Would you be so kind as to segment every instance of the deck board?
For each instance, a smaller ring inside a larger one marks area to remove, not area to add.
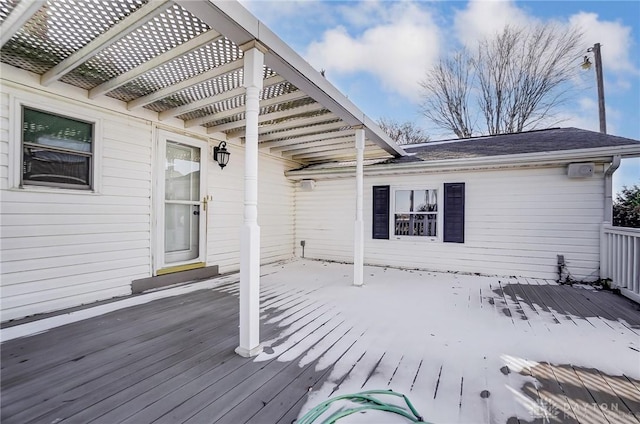
[[[339,297],[326,297],[323,284],[297,284],[287,279],[286,266],[270,268],[261,289],[261,335],[266,347],[259,360],[236,356],[238,317],[238,285],[234,282],[213,289],[199,290],[131,307],[2,344],[1,419],[3,423],[223,423],[290,423],[314,405],[336,395],[371,389],[390,389],[407,394],[427,422],[542,423],[544,418],[516,403],[526,399],[530,408],[538,402],[551,413],[558,412],[562,423],[584,422],[583,412],[588,409],[593,422],[640,424],[640,381],[613,357],[609,368],[615,375],[600,370],[544,360],[542,348],[532,357],[490,356],[492,339],[498,341],[503,330],[516,331],[541,344],[554,332],[590,337],[630,340],[629,349],[639,347],[634,339],[640,331],[640,315],[636,305],[614,294],[555,284],[545,280],[483,277],[481,287],[469,281],[476,277],[413,273],[425,279],[442,278],[450,291],[446,306],[426,311],[424,326],[411,338],[402,331],[403,323],[387,320],[372,328],[359,321],[349,320]],[[454,339],[443,326],[434,325],[445,318],[472,323],[480,317],[487,321],[473,331],[486,331],[477,347],[463,331]],[[462,362],[460,352],[475,351],[480,362]],[[521,371],[506,370],[512,360],[530,364]],[[519,413],[504,413],[503,408]]]

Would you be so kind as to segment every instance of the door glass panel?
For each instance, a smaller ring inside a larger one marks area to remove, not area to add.
[[[183,262],[199,258],[200,210],[200,152],[199,148],[173,142],[167,140],[166,145],[165,185],[165,216],[164,220],[165,234],[165,263]]]
[[[199,201],[200,173],[200,149],[172,142],[167,142],[165,178],[165,200],[186,200]]]
[[[167,203],[165,210],[165,249],[166,253],[189,250],[198,246],[193,246],[194,240],[193,233],[197,234],[198,220],[198,215],[194,215],[196,206],[180,204],[173,204]]]

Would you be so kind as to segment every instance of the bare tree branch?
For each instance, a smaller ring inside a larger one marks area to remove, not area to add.
[[[472,54],[465,50],[460,51],[450,58],[444,58],[427,73],[425,80],[421,82],[424,92],[422,113],[439,127],[453,132],[460,138],[470,137],[477,129],[472,126],[472,107],[484,120],[484,131],[478,131],[490,135],[517,132],[534,129],[543,122],[551,121],[557,108],[568,99],[571,87],[569,83],[578,68],[576,64],[581,55],[582,49],[580,45],[581,33],[575,30],[565,30],[554,24],[545,24],[529,28],[506,27],[494,37],[479,41],[476,53]]]
[[[381,129],[393,140],[400,145],[415,144],[427,142],[429,141],[429,136],[425,134],[424,130],[418,127],[413,123],[408,121],[403,123],[400,123],[389,118],[383,118],[385,117],[379,119],[378,123]]]
[[[460,51],[452,57],[440,61],[427,76],[425,80],[420,83],[425,92],[424,101],[422,107],[422,113],[439,127],[447,129],[453,132],[460,138],[468,138],[472,136],[473,130],[468,108],[468,101],[472,84],[472,71],[473,67],[471,59],[466,51]]]

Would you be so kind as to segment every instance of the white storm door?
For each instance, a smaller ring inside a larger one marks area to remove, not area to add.
[[[158,238],[161,242],[162,248],[162,267],[198,262],[205,262],[206,213],[204,201],[206,190],[207,143],[163,132],[160,138],[161,165],[163,176],[163,181],[159,181],[159,196],[162,201],[160,214],[161,218],[158,227]]]

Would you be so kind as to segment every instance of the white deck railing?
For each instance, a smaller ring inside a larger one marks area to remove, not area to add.
[[[640,229],[636,228],[615,227],[607,223],[602,225],[601,240],[601,278],[611,279],[613,288],[619,288],[622,294],[640,303]]]

